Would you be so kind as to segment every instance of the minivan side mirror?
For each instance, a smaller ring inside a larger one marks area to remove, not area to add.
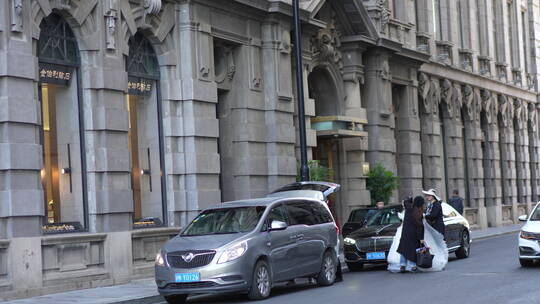
[[[270,231],[286,230],[285,229],[287,228],[287,224],[284,222],[275,220],[271,222]]]
[[[522,215],[518,217],[518,220],[524,222],[528,221],[527,220],[527,215]]]

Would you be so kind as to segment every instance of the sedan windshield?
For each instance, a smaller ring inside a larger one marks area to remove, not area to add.
[[[532,221],[540,221],[540,206],[539,204],[531,216],[529,220]]]
[[[196,217],[186,229],[182,232],[181,236],[191,236],[202,235],[219,234],[242,233],[252,231],[257,225],[265,209],[262,205],[255,207],[244,207],[230,208],[212,209],[204,211]]]
[[[398,210],[391,208],[392,209],[370,210],[366,216],[368,217],[367,221],[366,226],[376,226],[392,224],[400,223],[401,221],[398,215]]]

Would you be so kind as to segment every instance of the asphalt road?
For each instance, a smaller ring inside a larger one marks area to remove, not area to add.
[[[258,302],[249,302],[246,296],[238,295],[200,296],[189,299],[189,303],[262,303],[266,304],[304,303],[308,304],[353,303],[397,303],[401,304],[436,303],[478,303],[525,304],[540,303],[540,265],[529,268],[520,268],[517,256],[517,235],[511,234],[474,242],[471,248],[471,255],[468,259],[458,260],[451,255],[451,259],[445,271],[435,273],[393,274],[386,271],[385,267],[370,267],[362,271],[345,274],[344,281],[329,287],[319,288],[304,281],[292,287],[279,287],[273,290],[270,299]]]

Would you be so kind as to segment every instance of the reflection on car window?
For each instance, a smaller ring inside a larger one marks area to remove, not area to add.
[[[358,223],[363,223],[365,219],[369,209],[358,209],[352,211],[350,216],[349,218],[349,222]]]
[[[389,209],[385,209],[377,210],[376,213],[367,220],[366,226],[375,226],[393,224],[400,223],[401,221],[398,215],[398,210],[393,208]]]
[[[314,225],[319,223],[313,213],[313,209],[309,203],[301,202],[296,202],[292,203],[287,203],[287,207],[289,218],[290,225]]]
[[[540,206],[539,204],[531,216],[529,220],[532,221],[540,221]]]
[[[287,223],[287,221],[285,215],[286,211],[284,206],[283,205],[279,205],[279,206],[273,208],[268,215],[267,222],[269,224],[270,224],[274,221],[279,221]]]
[[[257,225],[265,209],[264,205],[255,207],[244,207],[232,208],[212,209],[204,211],[196,217],[184,231],[181,235],[186,236],[216,234],[239,233],[252,231]]]

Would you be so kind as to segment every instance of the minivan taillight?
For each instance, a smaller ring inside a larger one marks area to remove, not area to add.
[[[338,235],[341,234],[341,230],[337,224],[335,222],[334,224],[336,231],[336,232]]]

